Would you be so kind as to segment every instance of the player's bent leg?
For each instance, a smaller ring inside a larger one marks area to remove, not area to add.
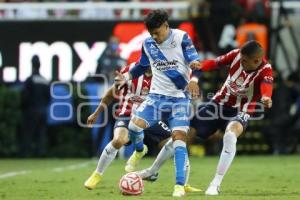
[[[220,186],[224,176],[228,170],[234,158],[236,153],[236,149],[237,137],[242,134],[243,130],[243,127],[241,123],[237,121],[233,121],[228,124],[228,125],[226,129],[225,134],[223,138],[223,147],[222,151],[217,168],[215,176],[213,180],[210,184],[208,188],[205,193],[207,195],[218,195],[220,192]]]
[[[167,160],[173,156],[174,155],[173,142],[171,138],[165,143],[165,144],[160,151],[156,158],[151,167],[148,168],[137,172],[144,180],[151,181],[156,181],[158,177],[158,172],[161,167],[165,162]]]
[[[185,194],[184,186],[185,182],[185,172],[186,162],[188,158],[188,156],[186,146],[186,132],[181,130],[173,130],[172,134],[174,153],[174,160],[176,172],[176,185],[174,186],[173,197],[183,197]]]
[[[114,136],[113,140],[109,143],[107,144],[102,153],[98,162],[96,170],[95,170],[89,178],[85,181],[84,185],[87,189],[91,190],[95,188],[98,183],[102,180],[103,174],[105,170],[111,163],[115,158],[119,149],[125,144],[129,141],[128,138],[128,129],[124,127],[117,127],[114,131]]]
[[[130,139],[135,146],[135,150],[133,154],[131,155],[126,164],[125,169],[126,172],[131,172],[136,171],[136,168],[140,160],[145,156],[148,151],[148,149],[146,145],[144,145],[143,141],[144,137],[144,133],[143,130],[148,126],[146,121],[142,119],[137,117],[133,117],[129,123],[129,127],[128,125],[129,131],[129,135]]]

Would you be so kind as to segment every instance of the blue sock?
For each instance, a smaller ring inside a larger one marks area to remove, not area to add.
[[[173,146],[175,149],[174,159],[176,175],[176,184],[179,185],[184,185],[185,183],[185,171],[187,155],[187,151],[185,142],[178,140],[176,140],[173,144]]]
[[[136,151],[138,152],[142,152],[144,148],[144,143],[143,141],[144,137],[144,133],[143,129],[138,127],[134,124],[130,122],[128,127],[129,131],[129,135],[130,141],[134,144],[135,148]]]
[[[137,152],[142,152],[144,148],[144,141],[143,143],[144,136],[144,132],[142,131],[143,132],[138,132],[136,136],[135,137],[135,141],[134,145],[135,143],[135,148]]]

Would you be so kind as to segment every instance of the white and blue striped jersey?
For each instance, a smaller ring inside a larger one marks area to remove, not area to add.
[[[191,70],[188,65],[193,61],[199,60],[198,54],[190,38],[186,32],[176,29],[171,29],[168,37],[162,44],[158,44],[150,37],[145,40],[143,44],[142,50],[142,54],[139,62],[130,72],[133,77],[139,76],[145,72],[150,65],[153,74],[151,87],[150,89],[150,93],[163,95],[167,96],[178,97],[185,97],[184,91],[190,79]]]

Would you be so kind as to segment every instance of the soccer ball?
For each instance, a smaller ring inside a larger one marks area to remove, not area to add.
[[[144,186],[143,181],[141,177],[135,173],[127,173],[121,178],[119,182],[119,186],[120,190],[123,195],[140,195],[142,194],[144,190]]]

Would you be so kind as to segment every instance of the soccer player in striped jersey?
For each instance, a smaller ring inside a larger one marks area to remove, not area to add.
[[[272,105],[272,87],[273,79],[271,66],[264,58],[264,53],[260,44],[255,41],[249,41],[242,46],[241,49],[236,49],[224,55],[212,60],[204,60],[201,64],[199,69],[206,71],[217,69],[223,66],[229,66],[229,74],[222,88],[216,94],[211,101],[198,107],[194,117],[191,121],[190,128],[190,132],[194,132],[203,139],[206,139],[218,130],[225,130],[225,134],[223,138],[223,148],[217,168],[215,176],[205,193],[207,195],[218,195],[220,190],[220,186],[224,176],[233,161],[236,151],[236,145],[237,139],[243,132],[246,129],[250,116],[257,112],[256,108],[260,101],[265,108],[270,108]],[[156,174],[165,161],[157,158],[150,168],[137,172],[144,179]]]
[[[109,105],[116,99],[120,100],[115,114],[116,120],[114,127],[114,135],[112,141],[106,145],[101,155],[96,169],[83,185],[88,189],[94,189],[101,180],[105,170],[111,163],[115,158],[118,151],[121,147],[129,142],[128,131],[128,124],[130,120],[132,111],[140,104],[148,93],[150,88],[152,75],[151,70],[148,70],[145,74],[137,78],[130,81],[125,87],[120,90],[119,91],[116,85],[114,85],[108,90],[102,99],[97,108],[87,119],[87,123],[90,127],[96,122],[97,118],[101,112],[104,112],[108,105]],[[160,127],[159,132],[163,135],[165,135],[165,139],[170,137],[170,132]],[[121,73],[123,74],[129,71],[136,63],[132,63],[132,64],[121,69]]]
[[[258,112],[264,107],[271,108],[272,104],[272,88],[273,80],[271,63],[270,65],[264,57],[264,52],[260,44],[256,41],[249,41],[242,46],[241,49],[236,49],[224,55],[212,60],[204,60],[200,66],[201,71],[207,71],[217,69],[223,66],[229,66],[229,74],[223,86],[216,94],[213,98],[211,104],[208,104],[198,111],[197,115],[191,124],[195,124],[197,134],[203,138],[206,138],[215,132],[219,128],[225,127],[225,133],[223,139],[223,147],[215,176],[210,185],[206,191],[206,195],[218,195],[221,183],[235,156],[237,139],[243,132],[247,126],[249,118],[255,114],[263,114]],[[206,118],[217,117],[217,119],[211,120],[199,120],[199,118]],[[208,113],[214,113],[213,116]]]

